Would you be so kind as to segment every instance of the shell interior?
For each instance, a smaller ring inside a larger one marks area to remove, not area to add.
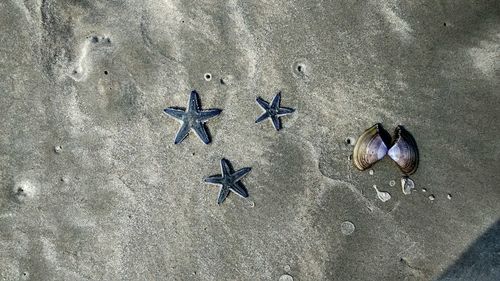
[[[418,166],[419,159],[419,155],[417,146],[415,141],[413,137],[409,132],[405,130],[403,126],[398,126],[395,131],[395,138],[392,146],[389,150],[387,154],[398,166],[402,172],[408,175],[413,174],[416,170]]]
[[[388,151],[387,143],[390,138],[387,132],[382,128],[381,124],[378,123],[366,130],[358,139],[354,148],[353,155],[353,162],[356,168],[362,171],[367,169],[380,160],[384,158]]]

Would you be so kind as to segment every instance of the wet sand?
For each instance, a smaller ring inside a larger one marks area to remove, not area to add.
[[[498,1],[406,2],[388,1],[103,1],[6,0],[0,2],[0,189],[0,280],[281,280],[286,273],[295,280],[471,280],[500,280],[499,241],[500,198],[499,85],[500,7]],[[387,158],[363,173],[355,169],[350,160],[354,141],[364,130],[379,121],[390,133],[401,123],[414,135],[420,152],[420,166],[413,176],[416,190],[405,196],[400,187],[401,171]],[[179,145],[172,143],[180,124],[162,112],[167,106],[185,106],[191,90],[198,90],[203,108],[222,108],[222,114],[206,123],[213,142],[206,146],[192,133]],[[246,200],[231,193],[222,205],[217,205],[218,188],[203,182],[204,177],[220,173],[219,162],[224,156],[237,168],[252,167],[252,171],[242,180],[250,194]],[[282,91],[282,105],[297,110],[283,119],[283,130],[275,131],[270,122],[253,123],[262,112],[254,100],[258,95],[269,102],[278,91]],[[380,200],[374,187],[391,195],[386,202]],[[481,263],[478,252],[489,261]]]

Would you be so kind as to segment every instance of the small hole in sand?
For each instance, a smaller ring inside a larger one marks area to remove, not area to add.
[[[355,143],[355,139],[351,137],[347,137],[345,140],[345,144],[348,145],[354,145]]]
[[[445,21],[443,24],[443,26],[445,26],[446,28],[447,25]]]
[[[204,77],[206,81],[210,81],[212,78],[211,74],[210,73],[206,73],[204,76]]]
[[[310,74],[307,62],[303,59],[301,59],[293,63],[292,68],[292,70],[295,76],[300,78],[304,78],[308,75]]]
[[[77,70],[73,70],[73,74],[77,74],[79,72]]]
[[[107,75],[108,75],[108,71],[104,71],[104,74]]]

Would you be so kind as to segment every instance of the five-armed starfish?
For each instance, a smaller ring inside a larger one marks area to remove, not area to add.
[[[248,197],[248,192],[245,187],[240,181],[245,175],[251,171],[251,167],[246,167],[234,172],[228,160],[223,158],[220,162],[221,170],[223,175],[216,175],[210,176],[204,179],[206,183],[219,185],[221,186],[218,197],[217,203],[220,204],[224,201],[230,192],[232,191],[240,196],[244,198]]]
[[[206,144],[210,143],[210,138],[207,132],[204,124],[207,120],[216,116],[220,114],[223,110],[217,109],[200,110],[198,103],[199,97],[197,92],[193,90],[190,95],[187,110],[181,109],[182,108],[171,107],[164,109],[165,113],[166,113],[177,120],[181,122],[182,125],[176,135],[174,142],[176,144],[180,143],[189,133],[192,128],[199,138]]]
[[[259,105],[265,112],[259,117],[257,119],[254,123],[258,123],[268,118],[270,118],[274,127],[277,131],[282,128],[281,123],[280,117],[286,115],[293,113],[295,109],[284,107],[280,107],[281,96],[281,92],[277,92],[279,93],[273,98],[271,105],[267,102],[258,96],[256,100]]]

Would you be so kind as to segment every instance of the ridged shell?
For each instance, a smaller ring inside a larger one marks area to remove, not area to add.
[[[388,152],[389,157],[396,162],[402,172],[408,175],[413,174],[417,170],[419,159],[419,155],[417,146],[415,140],[411,134],[407,131],[400,124],[395,130],[394,142]]]
[[[367,169],[380,160],[385,157],[388,151],[387,145],[389,142],[390,137],[387,132],[383,129],[381,124],[378,123],[366,130],[358,139],[354,148],[353,155],[353,160],[354,166],[358,169],[362,171]]]

